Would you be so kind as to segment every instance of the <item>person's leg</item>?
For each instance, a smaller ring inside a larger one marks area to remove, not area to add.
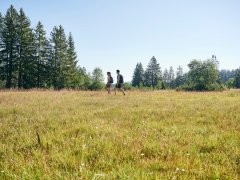
[[[120,89],[123,94],[126,95],[125,92],[122,87]]]
[[[117,94],[118,84],[116,84],[115,87],[115,96]]]
[[[106,84],[105,89],[107,92],[108,90],[108,88]]]

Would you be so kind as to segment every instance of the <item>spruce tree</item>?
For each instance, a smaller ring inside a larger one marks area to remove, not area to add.
[[[69,63],[68,65],[67,54],[68,46],[64,30],[62,26],[61,25],[58,27],[54,27],[52,32],[51,35],[51,42],[53,45],[53,54],[52,73],[51,71],[52,77],[52,83],[55,89],[60,89],[65,87],[65,75],[67,74]]]
[[[134,71],[132,82],[132,86],[137,87],[141,87],[139,86],[143,85],[144,81],[144,72],[143,67],[141,63],[137,63],[136,67]]]
[[[17,40],[17,31],[16,31],[18,23],[18,13],[15,8],[11,5],[9,9],[7,11],[2,23],[1,29],[2,33],[1,34],[0,55],[2,60],[1,67],[1,77],[2,79],[5,83],[5,88],[10,88],[15,87],[18,83],[14,80],[17,79],[17,55],[18,51]]]
[[[240,88],[240,70],[239,70],[237,71],[236,72],[236,76],[235,74],[234,82],[233,83],[236,88]]]
[[[169,80],[169,73],[167,69],[165,69],[163,73],[163,81],[165,88],[169,88],[170,85]]]
[[[75,47],[73,37],[71,33],[70,32],[68,39],[67,57],[67,63],[65,75],[65,87],[70,88],[74,88],[78,87],[78,79],[77,62],[77,55],[75,51]]]
[[[170,66],[169,73],[169,78],[170,88],[174,88],[175,84],[174,86],[175,75],[174,70],[172,66]]]
[[[37,66],[37,75],[36,73],[37,79],[37,87],[40,88],[49,87],[50,85],[49,83],[51,63],[51,49],[50,44],[46,36],[46,32],[45,32],[43,24],[39,21],[35,29],[35,42],[37,50],[36,56]]]
[[[4,68],[3,59],[3,54],[0,50],[0,87],[1,88],[3,87],[4,75],[4,71],[3,66]],[[1,49],[2,44],[3,46],[2,37],[3,24],[3,20],[4,20],[1,13],[0,14],[0,49]]]
[[[184,79],[184,75],[183,70],[181,66],[178,66],[176,74],[175,85],[177,87],[178,87],[184,84],[185,80]]]
[[[152,86],[154,88],[156,87],[160,80],[161,82],[162,78],[162,74],[161,69],[155,57],[153,56],[151,59],[145,72],[145,77],[144,75],[145,81],[146,86]]]
[[[27,18],[24,12],[21,8],[19,14],[17,23],[17,47],[18,51],[17,66],[17,78],[18,82],[17,84],[18,88],[31,88],[35,87],[36,79],[36,48],[34,40],[34,35],[30,26],[30,21],[28,17]]]

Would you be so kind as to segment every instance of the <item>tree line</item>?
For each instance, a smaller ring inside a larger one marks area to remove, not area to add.
[[[133,74],[132,85],[133,87],[144,88],[144,87],[156,89],[168,89],[187,90],[191,91],[192,90],[202,91],[207,90],[222,90],[228,88],[240,88],[240,69],[233,70],[231,71],[227,70],[223,70],[219,71],[218,66],[219,62],[214,54],[212,57],[204,61],[198,60],[193,60],[188,64],[189,70],[187,73],[183,73],[183,69],[180,65],[175,72],[172,66],[168,69],[165,69],[162,73],[162,70],[154,55],[151,59],[145,71],[144,70],[142,63],[137,63]]]
[[[0,89],[9,89],[13,88],[24,89],[36,88],[73,89],[85,89],[95,90],[104,88],[104,78],[102,70],[96,67],[91,74],[83,67],[79,66],[77,55],[75,49],[74,39],[70,32],[67,36],[62,25],[54,26],[50,34],[50,38],[47,37],[43,24],[39,21],[34,29],[31,26],[31,21],[26,15],[22,8],[18,11],[11,5],[4,16],[0,12]],[[125,83],[123,87],[130,89],[133,87],[138,88],[161,89],[206,90],[220,90],[226,88],[240,88],[240,69],[232,70],[218,70],[218,61],[214,55],[209,59],[204,61],[198,60],[193,60],[188,64],[189,70],[186,74],[180,65],[176,71],[171,67],[162,71],[160,66],[155,57],[152,57],[146,69],[144,70],[142,63],[137,63],[136,67],[133,73],[132,83]]]
[[[49,38],[46,35],[43,24],[39,21],[35,28],[31,28],[31,24],[30,20],[26,15],[22,8],[21,8],[19,12],[11,5],[4,16],[0,12],[0,88],[16,88],[20,89],[39,88],[49,88],[60,89],[64,88],[85,89],[94,89],[103,87],[103,74],[101,68],[95,68],[92,74],[88,73],[84,67],[79,67],[73,37],[71,33],[67,36],[66,35],[64,29],[61,25],[54,27]]]

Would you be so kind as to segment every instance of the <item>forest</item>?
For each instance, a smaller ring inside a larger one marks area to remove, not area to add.
[[[49,89],[70,89],[93,90],[99,90],[104,88],[104,78],[103,71],[97,66],[92,73],[88,72],[84,66],[82,66],[77,57],[73,36],[70,32],[67,36],[62,25],[54,26],[48,38],[44,29],[44,25],[39,21],[36,27],[32,28],[30,20],[22,8],[18,12],[12,4],[5,14],[0,13],[0,89],[30,89],[34,88]],[[240,69],[230,70],[219,70],[216,55],[212,55],[212,57],[206,60],[198,60],[194,59],[188,64],[189,72],[183,72],[183,69],[180,65],[175,71],[172,66],[168,69],[162,70],[156,58],[152,57],[146,69],[144,70],[142,63],[137,63],[136,67],[133,73],[133,77],[132,82],[124,82],[124,89],[140,88],[149,89],[166,89],[189,90],[205,91],[206,90],[223,90],[229,88],[240,88]]]

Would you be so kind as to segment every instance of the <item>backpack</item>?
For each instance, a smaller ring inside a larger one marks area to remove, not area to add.
[[[114,78],[110,77],[110,82],[108,83],[113,83],[113,79]]]
[[[123,77],[124,76],[120,75],[119,83],[123,83],[124,82]]]

